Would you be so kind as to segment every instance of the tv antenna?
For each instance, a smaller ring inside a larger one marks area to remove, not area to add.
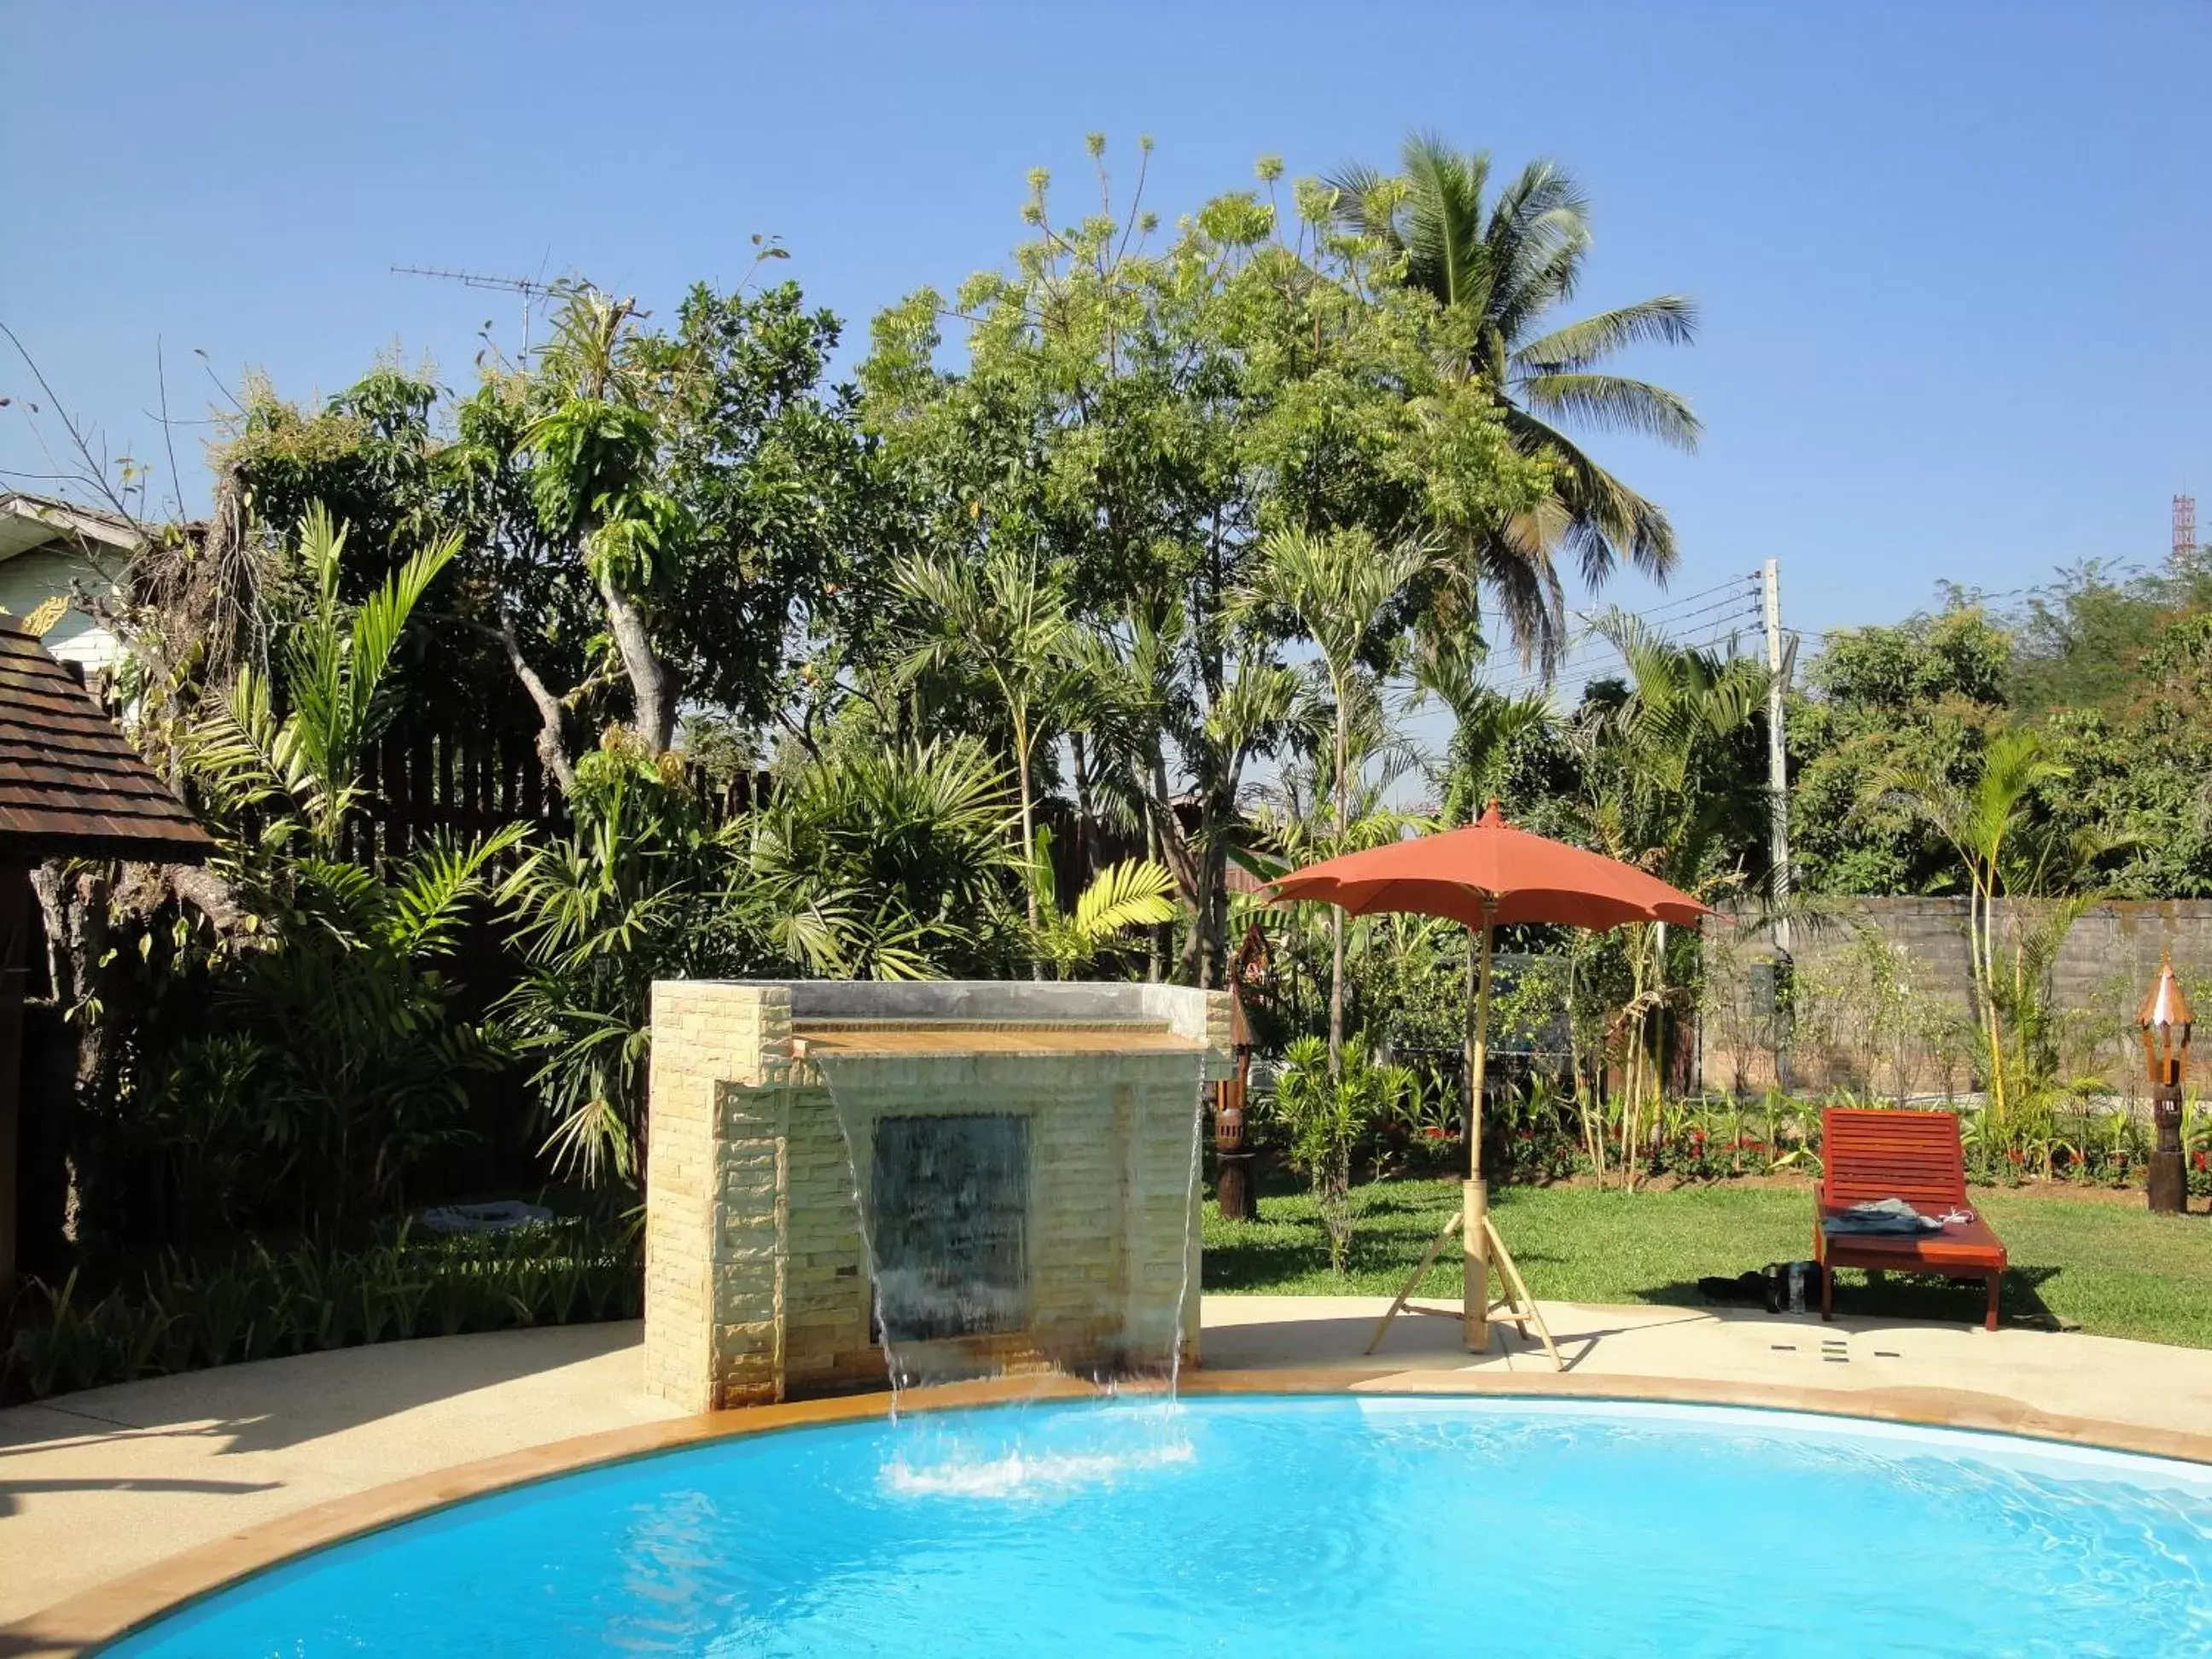
[[[453,282],[471,288],[516,294],[521,297],[521,360],[526,365],[529,351],[532,312],[537,302],[554,291],[554,285],[535,280],[447,269],[418,267],[395,264],[389,267],[390,273]]]

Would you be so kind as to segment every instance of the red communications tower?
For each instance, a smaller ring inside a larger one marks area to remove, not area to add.
[[[2185,563],[2194,557],[2198,548],[2195,497],[2190,495],[2178,494],[2172,498],[2172,556],[2177,564]]]

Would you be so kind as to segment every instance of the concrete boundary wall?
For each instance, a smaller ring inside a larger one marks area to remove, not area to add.
[[[1964,1031],[1980,1016],[1972,989],[1966,898],[1849,897],[1826,901],[1826,918],[1794,931],[1794,977],[1802,1009],[1792,1056],[1793,1081],[1802,1086],[1893,1087],[1901,1072],[1912,1092],[1966,1091],[1979,1086],[1971,1042],[1944,1037],[1945,1024]],[[2133,1078],[2132,1016],[2168,952],[2185,984],[2212,987],[2212,901],[2112,901],[2089,907],[2069,931],[2049,976],[2064,1051],[2075,1075],[2098,1075],[2124,1091]],[[1706,1088],[1764,1087],[1772,1079],[1772,1032],[1762,963],[1772,957],[1768,932],[1733,923],[1725,916],[1713,924],[1706,956],[1709,988],[1699,1021],[1699,1068]],[[1869,934],[1886,943],[1901,969],[1909,1012],[1877,1013],[1863,984]],[[2053,908],[2045,901],[2005,901],[1995,915],[2001,953],[2016,929],[2047,920]]]

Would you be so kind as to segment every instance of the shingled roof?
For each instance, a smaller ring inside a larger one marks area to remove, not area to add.
[[[28,863],[59,856],[112,857],[152,862],[202,862],[213,848],[206,833],[73,677],[28,633],[0,620],[0,862]]]

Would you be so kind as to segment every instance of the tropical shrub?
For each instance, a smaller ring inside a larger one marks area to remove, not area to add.
[[[1364,1037],[1346,1043],[1333,1076],[1327,1039],[1310,1034],[1291,1044],[1272,1097],[1272,1110],[1286,1131],[1290,1161],[1308,1176],[1329,1241],[1332,1270],[1342,1273],[1353,1239],[1354,1222],[1350,1196],[1354,1150],[1380,1119],[1418,1099],[1420,1085],[1408,1066],[1377,1063],[1369,1057]]]
[[[453,556],[449,542],[413,554],[358,604],[340,595],[346,531],[319,508],[308,512],[291,553],[309,601],[276,642],[268,673],[248,663],[194,720],[183,752],[189,775],[207,804],[220,850],[212,868],[242,919],[217,954],[206,994],[212,1025],[149,1064],[143,1083],[151,1134],[222,1172],[213,1207],[234,1226],[269,1220],[348,1236],[380,1211],[405,1208],[409,1172],[465,1135],[468,1076],[498,1064],[491,1039],[459,1013],[451,965],[472,908],[489,895],[497,862],[520,842],[520,825],[465,839],[442,836],[378,869],[343,859],[340,846],[363,799],[366,761],[401,708],[400,649],[416,610]]]
[[[642,1305],[640,1235],[629,1223],[574,1218],[496,1234],[438,1239],[407,1236],[356,1250],[309,1241],[280,1251],[251,1243],[228,1255],[195,1259],[165,1254],[139,1274],[93,1298],[76,1269],[55,1285],[31,1280],[17,1296],[12,1341],[0,1354],[0,1402],[206,1367],[388,1340],[532,1326],[637,1318]]]

